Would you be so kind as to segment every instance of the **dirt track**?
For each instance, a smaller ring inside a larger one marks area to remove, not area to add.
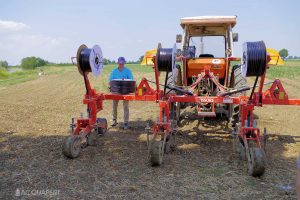
[[[300,107],[268,106],[258,109],[257,113],[260,117],[259,126],[268,128],[270,135],[270,140],[267,147],[267,170],[263,178],[254,178],[247,175],[246,168],[246,163],[239,161],[232,154],[232,144],[230,138],[230,131],[225,122],[216,120],[205,122],[184,120],[180,128],[178,149],[174,152],[165,156],[163,166],[156,168],[150,167],[148,163],[146,142],[142,139],[147,120],[155,120],[157,115],[157,105],[153,103],[136,102],[130,104],[131,129],[125,132],[120,128],[110,128],[97,147],[89,147],[83,150],[80,157],[73,160],[65,158],[61,152],[62,143],[68,134],[70,120],[71,116],[79,116],[80,112],[84,110],[81,101],[84,90],[82,79],[76,70],[71,69],[63,74],[50,75],[42,77],[36,80],[0,89],[0,148],[1,152],[0,157],[1,162],[0,171],[0,199],[14,199],[16,189],[31,190],[59,190],[59,195],[53,196],[21,196],[26,199],[30,198],[93,199],[97,198],[102,199],[210,199],[295,199],[295,178],[296,172],[295,161],[300,148],[300,134],[298,126],[300,117]],[[299,83],[291,80],[285,80],[285,85],[291,97],[300,97]],[[111,102],[105,102],[104,111],[99,115],[110,119]],[[102,80],[96,80],[100,85]],[[120,112],[120,122],[122,117],[122,112]]]

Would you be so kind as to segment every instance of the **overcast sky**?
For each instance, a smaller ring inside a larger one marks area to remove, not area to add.
[[[115,60],[120,56],[124,56],[128,60],[137,60],[146,50],[155,48],[160,41],[164,47],[172,47],[175,41],[175,35],[182,32],[179,22],[180,17],[210,15],[238,15],[238,23],[234,30],[239,33],[239,41],[236,45],[235,55],[240,57],[243,42],[250,41],[264,40],[267,46],[279,50],[286,47],[291,55],[300,56],[300,0],[289,0],[285,1],[279,0],[253,0],[249,1],[237,0],[216,1],[190,0],[149,0],[145,1],[131,0],[47,0],[0,0],[0,60],[6,60],[12,65],[19,64],[23,57],[32,56],[37,56],[53,62],[70,62],[70,57],[75,56],[78,46],[84,43],[90,47],[97,43],[101,46],[104,57]]]

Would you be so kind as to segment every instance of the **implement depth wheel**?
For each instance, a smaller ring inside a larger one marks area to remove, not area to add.
[[[98,136],[99,136],[97,132],[96,131],[95,129],[94,131],[90,132],[87,137],[87,144],[90,146],[97,146],[98,142]]]
[[[247,156],[248,162],[248,171],[249,175],[256,177],[262,176],[264,174],[265,168],[265,153],[263,149],[255,147],[250,147],[249,150],[249,152]]]
[[[234,141],[234,150],[238,155],[240,160],[246,161],[246,155],[245,148],[243,144],[243,143],[239,137],[236,137]]]
[[[151,141],[150,143],[149,152],[149,159],[152,166],[160,166],[162,164],[164,152],[165,150],[165,142],[166,141],[162,140],[157,141],[155,136]]]
[[[79,136],[75,135],[72,135],[67,137],[63,146],[63,153],[66,157],[71,158],[76,158],[80,155],[81,149],[81,141]]]
[[[98,126],[98,134],[101,135],[105,134],[107,131],[107,122],[106,118],[97,118],[97,124],[101,124],[104,126],[102,127]]]
[[[176,134],[175,132],[171,133],[167,136],[167,137],[165,145],[165,153],[169,153],[175,150],[176,148],[177,139]]]

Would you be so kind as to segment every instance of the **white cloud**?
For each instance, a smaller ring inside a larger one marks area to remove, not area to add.
[[[34,34],[16,34],[8,37],[8,38],[13,44],[17,44],[21,46],[34,47],[41,47],[45,46],[50,47],[56,47],[67,41],[68,39],[60,37],[54,37],[38,34],[40,35]]]
[[[0,47],[0,60],[7,60],[10,64],[14,65],[16,64],[20,64],[21,59],[28,56],[37,56],[52,62],[70,62],[70,57],[76,55],[76,48],[72,46],[71,42],[68,38],[60,37],[54,37],[46,35],[40,34],[22,33],[14,33],[12,34],[0,34]]]
[[[25,30],[30,28],[29,26],[21,22],[9,21],[0,20],[0,31],[3,30],[16,31],[20,31]]]

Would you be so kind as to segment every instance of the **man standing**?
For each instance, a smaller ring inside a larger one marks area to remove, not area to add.
[[[126,62],[125,58],[123,57],[119,57],[118,60],[118,68],[116,68],[111,72],[110,77],[110,82],[115,79],[128,79],[133,80],[133,76],[131,70],[128,68],[124,66]],[[129,128],[128,124],[129,116],[129,101],[125,100],[123,101],[124,117],[124,129],[128,129]],[[117,124],[117,109],[119,101],[120,100],[113,100],[113,121],[112,126],[116,126]]]

